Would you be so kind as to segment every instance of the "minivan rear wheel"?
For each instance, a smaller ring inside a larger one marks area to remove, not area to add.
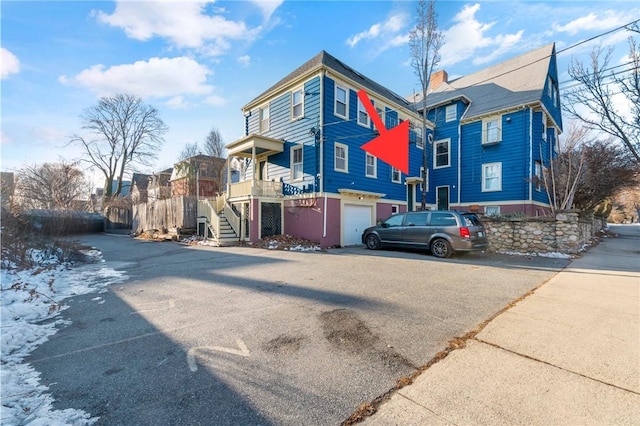
[[[447,240],[440,238],[436,238],[431,244],[431,253],[435,256],[439,258],[447,258],[451,256],[452,252],[451,246]]]
[[[366,241],[366,246],[367,248],[372,250],[376,250],[380,248],[380,240],[375,234],[371,234],[366,237],[365,243]]]

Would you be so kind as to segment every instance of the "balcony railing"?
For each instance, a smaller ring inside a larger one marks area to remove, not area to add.
[[[282,182],[276,181],[263,181],[259,180],[253,181],[249,180],[230,184],[229,193],[229,198],[244,197],[254,195],[252,196],[273,197],[281,197],[283,194]]]

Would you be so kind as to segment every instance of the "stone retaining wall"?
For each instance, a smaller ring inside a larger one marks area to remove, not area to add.
[[[606,227],[606,220],[595,216],[591,213],[582,213],[575,210],[557,212],[555,217],[536,217],[514,218],[486,217],[482,218],[486,228],[490,246],[489,251],[496,252],[515,252],[535,254],[540,253],[553,253],[576,254],[583,246],[591,241],[595,234]]]

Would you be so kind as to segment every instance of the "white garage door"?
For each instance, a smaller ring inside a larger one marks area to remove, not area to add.
[[[362,243],[361,239],[362,233],[367,227],[372,226],[371,222],[372,212],[372,207],[368,206],[354,205],[344,205],[343,213],[344,215],[343,243],[345,246],[358,244]]]

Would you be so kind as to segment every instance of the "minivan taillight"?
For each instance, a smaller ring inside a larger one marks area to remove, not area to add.
[[[470,238],[470,233],[469,228],[465,227],[460,227],[460,237],[465,238]]]

